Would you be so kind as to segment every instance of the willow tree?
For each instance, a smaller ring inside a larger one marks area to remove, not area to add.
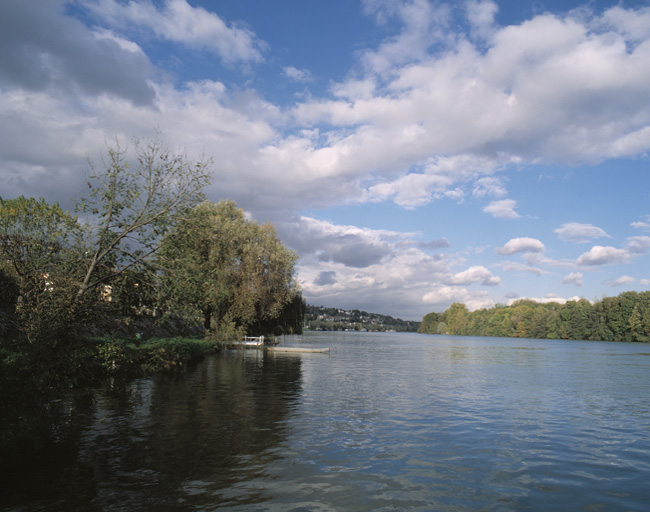
[[[218,203],[204,202],[193,209],[164,239],[160,251],[159,263],[163,271],[164,289],[170,304],[177,309],[193,310],[201,314],[205,330],[216,330],[230,324],[247,329],[266,320],[277,318],[285,306],[293,300],[297,292],[297,287],[294,277],[294,269],[297,258],[296,254],[284,246],[277,236],[273,224],[261,224],[248,220],[241,209],[230,199]]]

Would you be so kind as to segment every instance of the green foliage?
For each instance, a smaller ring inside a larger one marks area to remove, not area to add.
[[[423,333],[438,333],[438,326],[440,315],[437,313],[433,312],[424,316],[422,321],[418,329],[418,332]]]
[[[100,170],[91,162],[87,184],[88,193],[77,202],[77,210],[95,219],[86,225],[91,248],[84,263],[85,272],[78,293],[82,295],[102,284],[109,282],[127,269],[134,267],[146,267],[157,250],[164,234],[187,211],[203,199],[201,191],[210,182],[209,161],[189,163],[184,155],[171,153],[158,139],[145,140],[133,139],[133,155],[117,142],[115,147],[109,147],[107,156],[102,160],[104,169]]]
[[[175,371],[202,359],[207,352],[213,351],[216,345],[210,340],[175,337],[176,338],[152,338],[146,341],[108,338],[100,341],[96,346],[95,359],[104,372],[108,374],[124,374],[137,375],[164,372]]]
[[[206,352],[213,350],[213,344],[205,340],[193,340],[182,338],[166,338],[162,339],[152,339],[139,346],[138,350],[145,353],[141,367],[143,371],[149,373],[175,371],[189,364],[195,363],[203,358]]]
[[[527,300],[518,301],[507,307],[500,305],[490,309],[482,309],[469,313],[463,304],[452,304],[449,309],[440,314],[432,313],[424,316],[419,332],[437,334],[562,339],[616,341],[650,341],[650,292],[625,292],[616,297],[608,297],[593,304],[585,299],[570,301],[564,304],[552,303],[542,304]]]
[[[76,218],[61,209],[58,204],[47,204],[44,199],[21,198],[6,200],[0,199],[0,260],[2,264],[2,281],[10,285],[3,292],[3,305],[15,314],[20,329],[32,346],[30,352],[38,352],[35,347],[43,348],[43,358],[54,357],[50,352],[58,344],[71,341],[92,312],[87,301],[75,301],[75,293],[78,286],[79,257],[83,250],[81,243],[81,229]]]
[[[205,330],[221,331],[230,324],[249,330],[261,328],[265,322],[279,317],[287,304],[293,300],[298,291],[293,277],[297,256],[285,247],[277,237],[271,224],[260,225],[247,219],[234,202],[227,200],[219,203],[204,202],[188,213],[163,240],[159,257],[159,264],[163,270],[163,290],[168,306],[173,309],[184,309],[189,313],[197,310],[203,317]]]

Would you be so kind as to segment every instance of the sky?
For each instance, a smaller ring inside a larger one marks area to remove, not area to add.
[[[233,199],[254,221],[273,222],[282,241],[300,256],[296,275],[308,304],[363,310],[413,320],[461,301],[472,311],[525,298],[541,301],[596,300],[630,290],[650,290],[650,1],[478,0],[443,2],[424,0],[218,0],[3,0],[0,6],[0,197],[39,196],[68,208],[84,184],[89,159],[98,160],[112,142],[151,137],[158,133],[168,147],[186,153],[190,160],[212,157],[213,182],[205,191],[209,200]]]

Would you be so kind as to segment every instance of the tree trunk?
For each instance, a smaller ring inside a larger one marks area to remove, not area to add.
[[[212,308],[208,307],[203,310],[203,315],[204,319],[203,324],[205,330],[208,331],[210,330],[211,326]]]

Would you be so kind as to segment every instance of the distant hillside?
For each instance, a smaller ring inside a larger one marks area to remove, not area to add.
[[[421,322],[415,321],[406,321],[394,318],[390,316],[367,312],[356,309],[350,311],[337,308],[328,308],[321,306],[317,306],[307,305],[304,318],[306,328],[313,330],[340,330],[373,331],[417,332]]]

